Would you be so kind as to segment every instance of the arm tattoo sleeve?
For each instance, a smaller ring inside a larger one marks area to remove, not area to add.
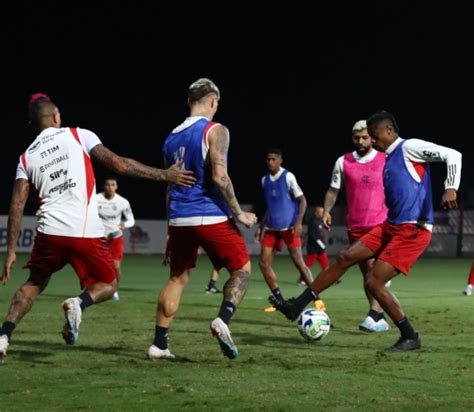
[[[238,215],[242,213],[241,209],[236,197],[232,182],[227,172],[227,156],[229,145],[229,136],[227,130],[223,127],[215,128],[217,135],[214,144],[211,144],[210,152],[211,164],[213,169],[214,181],[234,215]]]
[[[29,194],[29,184],[27,180],[23,179],[17,179],[15,182],[9,212],[7,228],[7,250],[10,251],[15,252],[18,238],[20,231],[24,208]]]
[[[125,158],[117,155],[100,143],[91,150],[91,157],[106,167],[119,174],[156,181],[163,181],[163,170],[147,166],[139,162],[129,158]]]

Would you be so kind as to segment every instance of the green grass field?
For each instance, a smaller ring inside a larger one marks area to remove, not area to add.
[[[398,277],[391,285],[421,336],[423,349],[410,353],[387,353],[382,351],[399,337],[395,327],[388,332],[376,335],[358,332],[358,324],[366,316],[367,305],[363,292],[360,274],[354,268],[346,274],[343,282],[322,294],[335,327],[322,342],[306,343],[298,334],[295,323],[290,323],[280,314],[265,314],[269,292],[254,260],[253,278],[248,292],[231,325],[234,339],[239,348],[239,359],[232,361],[224,358],[208,330],[210,321],[216,316],[222,296],[203,294],[210,271],[209,260],[202,256],[193,275],[170,333],[170,347],[178,358],[175,362],[146,360],[146,352],[152,341],[157,293],[167,279],[167,269],[160,265],[160,256],[126,256],[124,263],[124,275],[120,290],[121,300],[91,307],[84,315],[79,342],[74,348],[64,345],[60,334],[63,320],[59,305],[65,298],[77,294],[79,285],[70,267],[56,274],[47,289],[15,332],[6,363],[0,366],[0,411],[27,410],[43,411],[70,410],[242,411],[265,410],[278,411],[309,410],[474,411],[474,297],[468,298],[461,294],[471,262],[467,260],[423,259],[415,266],[409,278]],[[298,294],[303,287],[296,285],[296,272],[287,257],[278,257],[274,263],[285,297]],[[0,317],[4,317],[14,291],[28,276],[21,268],[27,256],[19,256],[12,281],[0,290]],[[228,274],[223,273],[218,285],[222,285]]]

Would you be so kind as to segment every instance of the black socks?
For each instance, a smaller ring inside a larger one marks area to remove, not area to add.
[[[5,335],[8,337],[8,341],[10,341],[11,340],[11,336],[13,332],[16,327],[16,324],[8,321],[5,321],[2,326],[0,330],[0,336]]]
[[[78,296],[81,301],[80,306],[82,311],[83,311],[94,303],[91,297],[88,292],[83,292],[82,294]]]
[[[160,349],[164,350],[168,348],[168,328],[162,327],[156,325],[155,328],[155,336],[153,344],[154,345]]]
[[[406,316],[401,320],[395,323],[396,325],[399,329],[401,333],[402,337],[406,338],[407,339],[416,339],[417,335],[411,324],[407,318]]]
[[[235,306],[232,302],[228,301],[223,301],[219,312],[218,317],[220,318],[228,325],[232,316],[233,316],[236,310]]]

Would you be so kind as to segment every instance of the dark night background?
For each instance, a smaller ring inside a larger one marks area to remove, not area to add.
[[[0,214],[7,214],[11,190],[18,158],[32,139],[27,123],[27,99],[31,93],[39,91],[49,94],[60,108],[64,126],[79,126],[96,132],[105,145],[119,154],[162,167],[161,147],[168,133],[187,116],[186,93],[188,85],[199,77],[211,77],[219,87],[223,96],[215,119],[229,127],[231,133],[230,172],[240,203],[254,203],[260,216],[262,212],[261,176],[265,173],[264,150],[271,145],[281,147],[284,153],[284,166],[294,172],[310,203],[321,202],[328,185],[332,167],[337,157],[351,150],[351,127],[354,122],[381,108],[391,111],[397,117],[403,137],[417,137],[455,148],[463,153],[463,171],[460,197],[466,207],[474,207],[473,151],[468,148],[472,139],[473,100],[472,23],[470,10],[456,8],[456,4],[412,2],[408,4],[370,1],[363,4],[336,2],[303,6],[299,3],[255,9],[257,4],[221,2],[217,9],[205,2],[193,8],[183,3],[165,6],[156,2],[129,4],[110,1],[87,9],[80,2],[47,3],[16,3],[2,14],[2,77],[3,161],[0,167],[2,188]],[[129,199],[137,218],[164,218],[164,185],[122,177],[119,192]],[[436,163],[433,167],[433,187],[436,205],[442,193],[445,165]],[[95,164],[98,189],[107,171]],[[26,213],[33,214],[31,206]]]

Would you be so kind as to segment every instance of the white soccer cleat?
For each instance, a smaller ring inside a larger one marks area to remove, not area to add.
[[[212,335],[217,339],[221,349],[224,355],[230,359],[234,359],[238,356],[238,352],[237,348],[232,339],[230,331],[228,326],[221,318],[217,317],[212,322],[210,328]]]
[[[113,297],[112,295],[112,300],[115,301],[119,301],[120,299],[118,292],[114,292]]]
[[[463,291],[463,294],[467,296],[471,296],[473,292],[473,285],[470,284],[469,283]]]
[[[384,332],[390,329],[390,327],[386,320],[383,318],[376,322],[375,331],[376,332]]]
[[[175,359],[175,355],[174,355],[170,352],[168,348],[163,350],[154,345],[149,346],[148,354],[148,358],[151,360],[158,359],[171,360]]]
[[[0,335],[0,364],[5,362],[6,357],[7,349],[9,345],[9,341],[7,336],[6,335],[2,335],[1,337]]]
[[[62,307],[65,317],[64,325],[62,333],[63,338],[67,344],[73,345],[77,342],[79,334],[79,328],[82,318],[82,310],[80,306],[80,300],[77,296],[66,300],[62,303]]]
[[[391,285],[391,280],[390,280],[385,283],[385,287],[390,287]]]

